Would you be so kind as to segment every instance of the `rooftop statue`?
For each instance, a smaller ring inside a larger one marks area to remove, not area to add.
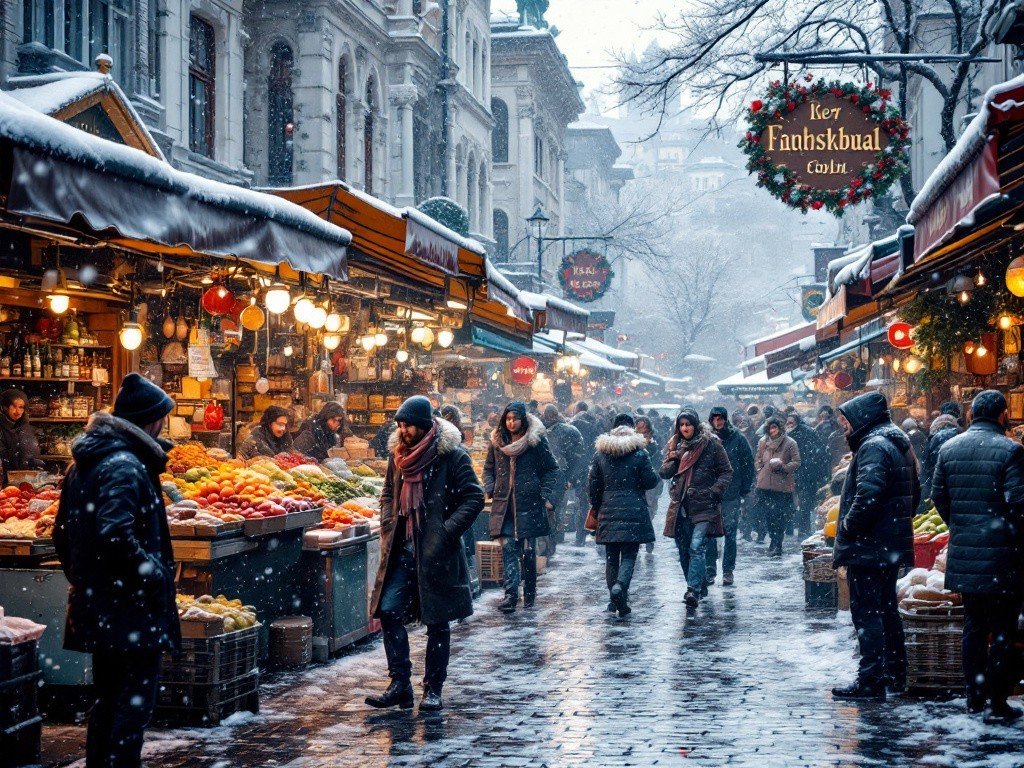
[[[544,29],[548,27],[548,23],[543,17],[549,6],[549,0],[517,0],[517,7],[519,12],[521,25],[529,25],[539,29]]]

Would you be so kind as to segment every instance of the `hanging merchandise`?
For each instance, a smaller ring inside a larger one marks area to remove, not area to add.
[[[224,423],[224,408],[216,401],[212,399],[207,405],[204,411],[204,425],[208,430],[217,431],[222,430]]]
[[[250,331],[255,332],[262,328],[266,320],[264,312],[257,306],[255,296],[251,296],[249,305],[242,309],[239,315],[240,322],[243,328]]]
[[[220,316],[230,314],[235,306],[235,296],[219,279],[215,278],[214,284],[203,293],[201,300],[201,307],[209,314],[215,316]]]

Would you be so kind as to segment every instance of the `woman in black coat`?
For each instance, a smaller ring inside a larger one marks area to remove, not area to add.
[[[486,494],[492,501],[488,530],[492,537],[501,540],[503,548],[505,599],[498,607],[502,612],[513,613],[518,602],[519,585],[522,579],[524,607],[532,607],[536,594],[536,553],[534,539],[550,535],[552,531],[551,516],[561,498],[564,482],[557,463],[548,444],[545,428],[539,418],[528,414],[525,403],[514,401],[506,407],[497,426],[492,433],[484,468],[484,483]]]
[[[290,431],[292,421],[290,411],[282,407],[272,405],[267,408],[262,415],[259,425],[252,430],[240,448],[238,454],[241,459],[249,460],[262,456],[272,457],[292,450],[293,443]]]
[[[16,471],[42,469],[44,465],[40,458],[40,451],[37,439],[26,412],[28,397],[24,391],[17,389],[7,389],[0,397],[0,463],[2,463],[3,483],[7,485],[7,471]]]
[[[615,420],[615,428],[597,439],[595,457],[589,474],[589,495],[597,517],[596,541],[606,547],[606,579],[610,597],[609,610],[617,610],[621,618],[629,614],[628,593],[640,545],[656,540],[645,493],[659,483],[659,477],[651,465],[647,438],[635,431],[633,417],[622,413]]]
[[[317,414],[306,421],[294,441],[294,450],[319,462],[323,462],[329,455],[329,451],[339,446],[339,437],[338,432],[343,425],[345,414],[344,409],[340,403],[332,401],[325,404]]]

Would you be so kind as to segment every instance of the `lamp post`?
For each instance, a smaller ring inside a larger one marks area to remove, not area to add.
[[[537,240],[537,275],[539,284],[543,280],[542,273],[542,267],[544,232],[546,225],[551,221],[544,211],[542,206],[539,205],[533,214],[526,220],[533,229]]]

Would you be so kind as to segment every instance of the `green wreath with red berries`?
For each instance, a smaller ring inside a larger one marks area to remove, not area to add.
[[[807,75],[802,83],[796,81],[786,84],[779,81],[772,82],[764,98],[752,101],[746,112],[749,128],[738,146],[748,155],[747,170],[757,176],[757,184],[785,203],[804,212],[825,209],[841,217],[847,207],[884,193],[909,169],[910,125],[890,103],[893,94],[887,89],[873,87],[872,83],[862,86],[850,83],[830,82]],[[786,166],[774,165],[761,142],[761,137],[768,125],[807,101],[827,94],[844,99],[863,110],[866,116],[879,123],[889,139],[888,145],[845,186],[837,191],[821,190],[798,182],[795,172]]]
[[[607,291],[615,274],[605,255],[586,249],[582,249],[564,257],[558,271],[559,282],[564,292],[579,301],[588,302],[596,301],[603,297]],[[577,292],[571,285],[570,280],[578,257],[585,257],[595,260],[592,266],[604,272],[599,286],[586,293]]]

